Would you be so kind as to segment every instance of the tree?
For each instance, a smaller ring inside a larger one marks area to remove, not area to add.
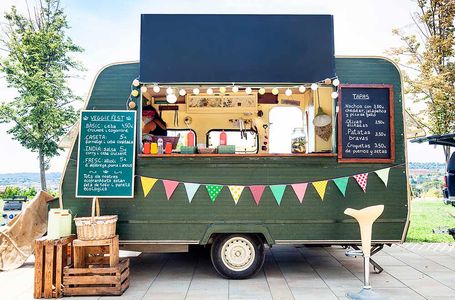
[[[426,108],[422,111],[410,112],[430,133],[437,134],[455,132],[455,63],[454,59],[455,47],[454,30],[455,0],[416,0],[417,10],[412,16],[414,23],[414,33],[407,33],[402,30],[394,29],[393,34],[399,37],[404,46],[390,49],[388,52],[396,62],[403,67],[404,88],[407,98],[417,103],[424,103]],[[444,146],[444,152],[447,163],[450,153],[449,146]]]
[[[66,81],[72,71],[82,71],[82,66],[71,57],[72,53],[82,52],[82,48],[74,44],[65,32],[69,27],[59,0],[45,0],[36,5],[33,16],[29,11],[28,16],[20,15],[14,6],[5,15],[6,22],[2,27],[0,41],[2,49],[7,54],[0,58],[0,71],[4,73],[8,86],[16,89],[19,95],[11,102],[0,104],[0,122],[14,124],[8,132],[26,148],[38,154],[40,173],[41,189],[46,190],[46,182],[45,171],[49,168],[49,159],[59,154],[58,141],[74,123],[77,118],[76,112],[71,103],[81,99],[73,94]]]

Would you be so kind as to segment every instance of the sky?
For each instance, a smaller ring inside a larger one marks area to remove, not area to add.
[[[365,55],[382,56],[388,48],[399,45],[399,41],[391,33],[393,28],[412,30],[411,14],[416,8],[415,0],[345,0],[341,1],[331,0],[320,1],[292,0],[194,0],[190,1],[176,0],[125,1],[117,0],[81,0],[75,1],[63,0],[62,4],[71,27],[67,32],[74,42],[86,50],[76,57],[86,68],[82,79],[74,79],[69,82],[75,93],[86,98],[93,79],[102,67],[113,62],[139,60],[140,13],[196,13],[245,14],[334,14],[335,42],[335,55]],[[39,168],[37,156],[12,139],[6,132],[10,125],[0,123],[0,173],[19,172],[38,172]],[[414,162],[444,162],[442,148],[421,144],[417,145],[408,143],[408,160]],[[0,17],[13,5],[17,5],[19,12],[26,12],[25,0],[1,0],[0,5]],[[15,96],[15,91],[7,88],[6,83],[0,76],[0,101],[9,101]],[[63,153],[59,157],[52,159],[50,171],[62,172],[67,153]],[[31,6],[34,0],[28,0]]]

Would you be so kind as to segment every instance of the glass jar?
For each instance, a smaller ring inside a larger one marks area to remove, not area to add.
[[[304,127],[300,127],[298,128],[294,128],[291,137],[291,152],[294,153],[299,154],[306,153],[307,147],[307,138]]]

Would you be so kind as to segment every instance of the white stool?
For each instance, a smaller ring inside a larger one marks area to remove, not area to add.
[[[362,252],[364,259],[364,286],[361,291],[357,293],[351,292],[347,292],[347,297],[351,299],[385,299],[374,292],[373,292],[370,284],[369,271],[369,267],[371,251],[372,225],[376,220],[382,213],[384,209],[384,205],[377,205],[364,208],[359,210],[348,208],[344,211],[345,214],[351,216],[356,219],[358,223],[360,228],[362,248]]]

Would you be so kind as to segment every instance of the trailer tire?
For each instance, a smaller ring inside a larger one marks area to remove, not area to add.
[[[229,234],[225,235],[219,235],[214,241],[211,247],[211,261],[216,271],[222,276],[229,279],[246,279],[256,274],[263,266],[265,259],[264,245],[260,238],[255,235],[239,234]]]

